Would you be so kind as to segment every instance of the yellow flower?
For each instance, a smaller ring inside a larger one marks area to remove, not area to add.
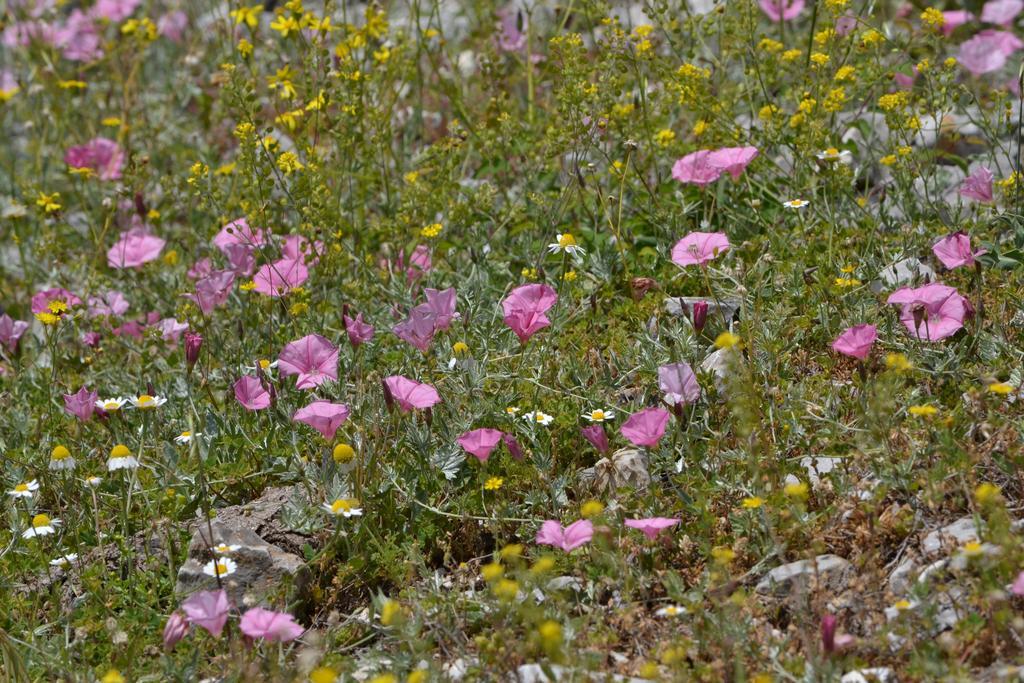
[[[257,4],[248,7],[242,6],[235,10],[229,11],[229,16],[234,19],[236,25],[244,23],[248,25],[250,29],[254,29],[258,26],[260,15],[265,7],[261,4]]]
[[[1010,384],[1003,382],[996,382],[988,385],[988,391],[1000,395],[1008,395],[1014,391],[1014,387]]]
[[[981,505],[986,505],[999,499],[1001,492],[999,487],[993,484],[985,482],[981,484],[976,488],[974,493],[976,501]]]
[[[655,134],[655,142],[661,147],[667,147],[675,140],[676,134],[670,129],[666,128],[659,131]]]
[[[120,672],[114,669],[110,669],[100,680],[100,683],[125,683],[125,679],[120,673]]]
[[[834,80],[838,82],[849,80],[853,80],[856,70],[854,66],[846,65],[839,68],[834,75]]]
[[[935,415],[938,413],[938,409],[934,406],[930,405],[914,405],[909,407],[908,408],[908,412],[912,415],[918,417],[930,417]]]
[[[524,550],[523,544],[510,544],[501,549],[499,554],[502,559],[513,559],[521,557]]]
[[[322,666],[310,671],[309,678],[310,683],[333,683],[337,680],[338,674],[333,668]]]
[[[546,555],[537,559],[529,571],[534,574],[543,574],[549,572],[554,568],[556,563],[554,558],[548,555]]]
[[[248,292],[254,290],[257,284],[252,280],[250,280],[242,284],[238,287],[242,291]]]
[[[274,21],[270,24],[270,28],[280,33],[283,38],[287,38],[292,33],[298,33],[301,28],[299,22],[292,16],[286,16],[283,14],[279,14]]]
[[[498,490],[502,487],[503,483],[503,479],[499,477],[491,477],[485,482],[484,487],[485,490],[494,491]]]
[[[727,331],[725,331],[718,335],[715,340],[715,346],[720,349],[732,348],[738,346],[741,342],[741,338],[737,335]]]
[[[741,504],[744,509],[757,509],[763,506],[765,500],[759,497],[755,496],[753,497],[749,497],[744,499]]]
[[[764,38],[758,43],[758,48],[769,53],[773,53],[781,51],[784,46],[781,42],[768,38]]]
[[[538,632],[545,646],[553,647],[557,647],[561,645],[562,641],[562,629],[560,624],[553,620],[548,620],[539,625]]]
[[[945,23],[945,18],[942,12],[936,8],[930,7],[922,11],[921,18],[922,24],[927,28],[934,30],[941,29]]]
[[[863,283],[859,279],[853,278],[836,277],[834,282],[837,287],[844,288],[849,288],[859,286]]]
[[[898,91],[898,92],[886,94],[879,97],[878,106],[884,111],[890,112],[899,109],[904,109],[909,103],[909,94],[905,91]]]
[[[388,599],[382,604],[381,611],[381,623],[386,626],[389,626],[396,622],[402,615],[402,609],[400,603],[394,600]]]
[[[968,557],[976,557],[982,554],[983,551],[981,543],[973,541],[965,544],[961,549],[964,555]]]
[[[897,156],[889,154],[891,155],[882,156],[879,160],[880,163],[887,166],[891,166],[895,164],[897,160]]]
[[[391,56],[391,52],[389,48],[385,47],[381,47],[381,48],[372,52],[373,56],[376,61],[383,64],[387,62]]]
[[[248,58],[252,55],[254,48],[251,42],[245,38],[241,38],[238,43],[236,48],[240,55],[244,58]]]
[[[277,163],[278,167],[286,174],[290,174],[304,168],[297,155],[293,152],[283,152],[278,158]]]
[[[695,137],[699,137],[707,131],[708,125],[703,119],[696,122],[693,127],[692,132]]]
[[[36,205],[42,208],[45,213],[53,213],[61,210],[62,206],[60,202],[61,197],[59,192],[57,192],[50,194],[39,192],[36,199]]]
[[[816,66],[823,66],[829,63],[830,58],[827,54],[816,52],[810,55],[810,62]]]
[[[881,33],[874,29],[870,29],[861,34],[861,44],[865,47],[872,46],[883,41],[884,37]]]
[[[59,80],[57,83],[58,87],[65,90],[70,89],[84,89],[88,86],[84,81],[78,80]]]
[[[538,272],[536,268],[527,267],[522,269],[521,274],[523,278],[530,279],[536,279],[538,276]]]
[[[64,460],[70,457],[70,453],[66,447],[62,445],[56,445],[52,450],[51,455],[51,459],[56,460]]]
[[[370,683],[398,683],[397,677],[390,673],[386,673],[377,676],[371,679]]]
[[[600,501],[594,500],[587,500],[581,507],[581,516],[586,519],[596,517],[603,513],[605,506]]]
[[[36,313],[35,318],[45,325],[55,325],[60,321],[60,317],[46,312]]]
[[[355,452],[352,446],[348,444],[342,443],[335,446],[333,450],[332,456],[335,463],[342,464],[349,462],[355,458]]]
[[[914,367],[904,354],[898,353],[890,353],[886,355],[885,363],[888,368],[898,372],[903,372],[911,370]]]
[[[516,581],[506,578],[502,578],[493,585],[492,590],[496,597],[503,601],[508,602],[516,598],[519,592],[519,585]]]
[[[786,496],[793,498],[798,498],[802,499],[807,497],[809,490],[808,484],[804,482],[793,482],[786,484],[783,490]]]
[[[569,270],[563,274],[562,279],[567,282],[571,282],[577,280],[577,274],[575,270]]]
[[[802,52],[800,49],[791,49],[783,52],[781,56],[783,60],[789,62],[793,61],[797,59],[801,56]]]
[[[427,238],[431,238],[435,237],[439,235],[442,229],[441,223],[433,223],[422,228],[420,231],[421,236]]]
[[[460,356],[465,355],[469,353],[469,348],[467,344],[463,341],[459,341],[452,345],[452,350],[455,355]]]
[[[732,562],[736,558],[736,553],[730,548],[726,546],[717,546],[711,549],[711,555],[715,562],[722,565],[726,565]]]

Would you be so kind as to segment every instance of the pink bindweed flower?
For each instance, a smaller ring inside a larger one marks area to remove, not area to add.
[[[944,22],[942,28],[943,33],[948,37],[960,26],[975,20],[975,15],[968,11],[963,10],[943,11]]]
[[[29,327],[29,323],[25,321],[15,320],[5,313],[0,318],[0,345],[3,345],[9,353],[13,353],[17,350],[20,340]]]
[[[289,642],[301,636],[305,630],[302,626],[295,622],[294,617],[287,613],[282,613],[255,607],[245,612],[240,620],[239,628],[246,637],[253,639],[261,639],[271,642]]]
[[[50,304],[55,301],[62,301],[69,307],[82,304],[81,299],[69,291],[63,288],[58,287],[39,291],[31,298],[31,310],[33,314],[47,312]]]
[[[97,137],[85,144],[68,148],[64,157],[65,163],[72,168],[88,168],[95,172],[100,180],[108,181],[120,179],[124,161],[124,153],[115,141],[102,137]]]
[[[698,150],[678,159],[674,164],[672,170],[672,177],[680,183],[702,186],[715,182],[721,177],[722,170],[711,163],[711,150]]]
[[[201,347],[203,343],[203,338],[200,334],[187,331],[184,333],[185,339],[185,357],[187,366],[190,370],[194,367],[198,360]]]
[[[489,428],[480,428],[463,433],[458,439],[458,442],[462,448],[482,462],[486,462],[492,452],[502,440],[504,435],[502,431]]]
[[[518,461],[523,459],[525,455],[517,439],[513,435],[506,433],[502,433],[502,439],[512,458]]]
[[[226,248],[232,245],[241,245],[251,247],[259,247],[266,243],[263,230],[251,228],[246,218],[241,217],[224,225],[212,241],[213,245],[226,254]]]
[[[163,642],[165,650],[169,651],[173,649],[177,643],[181,641],[187,634],[190,626],[188,620],[179,611],[173,611],[169,617],[163,631]]]
[[[679,266],[698,265],[702,266],[714,259],[729,249],[731,245],[725,233],[716,233],[693,232],[688,234],[675,244],[671,252],[671,260]]]
[[[993,47],[1003,53],[1006,57],[1010,57],[1016,52],[1024,48],[1024,42],[1014,33],[1010,31],[990,29],[986,29],[979,32],[976,36],[984,39],[990,43]]]
[[[256,267],[256,248],[241,244],[230,244],[225,246],[222,250],[228,261],[231,270],[239,277],[248,277],[253,273]]]
[[[429,408],[441,402],[441,398],[435,388],[428,384],[420,383],[400,375],[386,377],[384,381],[385,388],[391,398],[397,402],[403,412],[409,412],[414,409],[424,409]]]
[[[503,52],[510,53],[522,52],[526,45],[526,37],[519,26],[521,22],[525,28],[526,16],[515,10],[514,5],[498,11],[498,16],[500,20],[497,38],[498,49]]]
[[[184,296],[194,301],[204,315],[210,315],[214,309],[223,305],[227,300],[233,287],[236,277],[234,272],[230,270],[224,270],[214,272],[196,281],[194,294],[185,294]]]
[[[226,591],[221,589],[210,591],[202,591],[195,593],[182,603],[181,607],[191,624],[198,626],[206,630],[212,635],[219,638],[228,619],[228,613],[231,607]]]
[[[89,346],[94,348],[98,345],[101,338],[100,334],[96,332],[85,332],[81,335],[80,340],[84,345]]]
[[[971,311],[970,303],[952,287],[936,283],[931,283],[917,288],[902,288],[892,293],[887,299],[888,303],[902,306],[900,319],[913,337],[932,341],[939,341],[954,334],[963,327],[964,320]]]
[[[410,264],[406,271],[407,280],[410,284],[429,272],[432,268],[432,261],[429,247],[425,245],[418,245],[414,250],[409,259]]]
[[[834,31],[835,30],[837,36],[843,37],[850,34],[857,26],[858,19],[854,14],[847,12],[836,19]]]
[[[184,332],[190,328],[188,322],[179,322],[174,318],[163,318],[154,326],[159,330],[163,340],[173,345],[177,343]]]
[[[255,291],[271,297],[279,297],[291,290],[304,284],[310,275],[308,269],[301,259],[281,259],[272,263],[263,265],[257,272],[253,279],[255,283]]]
[[[189,269],[186,274],[190,279],[197,280],[209,276],[213,271],[212,259],[205,257],[194,262],[194,263]]]
[[[665,432],[671,414],[661,408],[647,408],[631,415],[620,427],[620,433],[634,445],[651,448],[656,447]]]
[[[448,330],[453,320],[458,318],[460,314],[456,313],[457,298],[456,289],[450,288],[440,291],[426,287],[424,291],[427,301],[423,306],[435,316],[435,327],[439,330]]]
[[[1004,50],[1004,44],[1001,39],[993,35],[982,32],[961,44],[957,59],[963,67],[973,75],[978,76],[1000,70],[1007,62],[1008,55]]]
[[[624,523],[626,527],[633,528],[641,531],[650,540],[655,540],[660,533],[664,530],[672,527],[680,523],[681,519],[677,518],[673,518],[653,517],[654,518],[632,519],[626,519]]]
[[[315,401],[295,412],[292,419],[297,422],[301,422],[310,426],[318,431],[328,440],[332,439],[340,426],[349,416],[350,410],[348,405],[331,403],[326,401]]]
[[[92,16],[106,19],[114,23],[120,22],[126,19],[133,14],[137,7],[141,4],[141,0],[98,0],[91,10]]]
[[[290,234],[285,237],[282,244],[282,256],[288,259],[301,260],[308,266],[314,266],[319,262],[319,258],[324,250],[324,244],[321,240],[312,241],[301,235]]]
[[[92,417],[98,397],[98,392],[90,391],[83,386],[76,393],[63,395],[65,410],[68,414],[73,415],[81,421],[86,422]]]
[[[337,380],[338,348],[325,338],[316,334],[311,334],[288,344],[283,348],[278,358],[280,374],[284,376],[297,375],[296,389],[310,389],[323,383],[328,380]]]
[[[1004,26],[1008,26],[1012,24],[1014,20],[1024,9],[1024,0],[990,0],[983,6],[980,18],[982,22]]]
[[[246,375],[237,380],[233,386],[235,396],[237,400],[242,406],[251,411],[266,409],[271,403],[271,398],[269,393],[263,385],[259,378],[250,375]]]
[[[766,16],[773,22],[789,21],[796,18],[803,10],[805,6],[805,0],[794,0],[790,3],[785,0],[759,0],[759,6]]]
[[[365,322],[361,313],[358,313],[353,319],[346,314],[342,317],[343,325],[347,334],[349,341],[353,348],[358,348],[358,346],[372,339],[375,331],[373,326]]]
[[[712,151],[708,158],[708,164],[722,172],[729,173],[736,181],[745,169],[759,154],[759,150],[751,145],[743,147],[728,147]]]
[[[699,399],[701,390],[695,374],[689,364],[682,362],[662,366],[658,368],[659,388],[664,394],[664,399],[666,403],[673,406],[694,403]]]
[[[563,529],[559,522],[554,520],[548,520],[543,523],[536,536],[535,540],[536,544],[553,546],[561,549],[567,553],[589,542],[593,535],[593,525],[588,519],[576,521]]]
[[[588,441],[602,454],[607,453],[610,448],[607,435],[602,424],[594,424],[581,428],[581,434]]]
[[[423,352],[427,351],[436,333],[436,315],[422,306],[417,306],[411,310],[408,318],[392,328],[394,334],[414,347]]]
[[[513,330],[523,344],[535,333],[551,324],[545,313],[557,302],[557,294],[553,288],[544,284],[530,284],[515,288],[503,301],[504,323]]]
[[[1016,578],[1010,588],[1010,592],[1014,595],[1019,597],[1024,596],[1024,571],[1021,571]]]
[[[126,297],[122,292],[115,290],[109,290],[99,295],[89,297],[87,301],[88,308],[87,312],[91,317],[104,316],[121,316],[129,309],[130,305]]]
[[[963,180],[960,190],[960,195],[979,202],[990,203],[994,200],[993,189],[993,174],[987,167],[979,167]]]
[[[867,358],[873,345],[878,338],[876,326],[869,324],[860,324],[847,329],[834,340],[832,348],[837,352],[863,361]]]
[[[972,251],[969,236],[962,232],[955,232],[941,239],[932,246],[933,253],[946,268],[951,270],[961,266],[974,266],[976,257],[985,254],[987,250]]]
[[[121,234],[120,239],[107,251],[107,262],[110,267],[118,269],[140,267],[144,264],[157,259],[165,245],[166,241],[150,233],[144,228],[134,228]]]
[[[705,301],[697,301],[692,306],[692,325],[694,329],[698,334],[702,331],[706,324],[709,308],[709,304]]]
[[[188,26],[188,17],[186,13],[180,10],[176,10],[161,15],[156,24],[157,28],[159,34],[167,38],[173,42],[179,43],[183,40],[185,31]]]

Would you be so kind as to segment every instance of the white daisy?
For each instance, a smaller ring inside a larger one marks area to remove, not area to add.
[[[271,377],[273,372],[278,366],[278,361],[270,361],[266,359],[258,359],[254,365],[250,366],[244,366],[244,369],[251,372],[261,371]]]
[[[100,399],[95,402],[96,407],[107,412],[114,412],[119,410],[127,403],[127,399],[120,397],[113,397],[115,398]]]
[[[682,615],[686,613],[686,611],[684,607],[677,605],[669,605],[658,609],[655,613],[657,616],[670,617],[674,617]]]
[[[220,555],[226,555],[239,550],[242,546],[235,544],[229,544],[221,543],[217,545],[212,547],[211,549],[215,554]]]
[[[543,426],[548,426],[554,419],[552,416],[540,411],[531,411],[523,415],[523,418],[529,422],[539,424]]]
[[[852,156],[850,150],[841,150],[831,147],[816,154],[817,159],[822,161],[837,162],[848,162]]]
[[[71,455],[67,448],[62,445],[58,445],[53,448],[48,466],[50,470],[70,470],[74,469],[76,465],[76,461]]]
[[[581,416],[591,422],[603,422],[614,418],[614,412],[609,409],[596,409],[582,415]]]
[[[209,576],[215,577],[219,576],[222,577],[227,576],[235,572],[237,568],[236,563],[229,558],[210,560],[203,568],[203,573]]]
[[[520,408],[511,406],[505,408],[505,412],[510,416],[515,416],[520,412]]]
[[[330,514],[336,516],[343,516],[347,518],[354,516],[360,516],[363,514],[362,509],[358,507],[359,501],[354,499],[343,499],[339,498],[331,503],[325,503],[321,506]]]
[[[75,561],[78,557],[77,553],[70,553],[51,560],[49,564],[56,567],[61,566],[65,566]]]
[[[39,486],[37,480],[32,480],[27,482],[17,484],[13,490],[8,491],[8,495],[17,498],[32,498],[34,492],[38,490]]]
[[[93,476],[88,476],[83,480],[86,485],[94,488],[99,486],[102,482],[102,478],[98,476],[92,475]]]
[[[573,235],[566,233],[564,234],[556,234],[556,242],[549,244],[548,249],[549,253],[565,252],[575,256],[580,256],[586,253],[577,243]]]
[[[147,394],[143,394],[129,399],[133,407],[140,409],[154,409],[166,403],[168,399],[158,396],[151,396]]]
[[[790,209],[801,209],[809,205],[809,201],[801,199],[793,199],[782,203],[784,207]]]
[[[187,444],[191,442],[193,438],[203,435],[200,433],[193,433],[189,431],[183,431],[179,436],[175,437],[174,441],[179,444]]]
[[[139,466],[139,462],[126,446],[118,444],[111,450],[109,458],[107,462],[108,471],[115,471],[121,469],[134,469]]]
[[[38,514],[32,518],[31,527],[26,530],[22,533],[22,537],[27,539],[52,534],[56,532],[56,526],[61,521],[58,519],[50,519],[46,514]]]

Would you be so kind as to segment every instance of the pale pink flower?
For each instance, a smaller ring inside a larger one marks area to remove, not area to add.
[[[283,258],[295,260],[301,260],[308,266],[313,266],[317,264],[320,256],[324,250],[323,242],[319,240],[312,241],[301,235],[290,234],[285,237],[282,244],[282,254]]]
[[[346,331],[349,341],[353,348],[358,348],[359,345],[372,339],[375,331],[373,326],[365,322],[361,313],[358,313],[354,319],[343,313],[343,325]]]
[[[98,392],[90,391],[84,385],[77,393],[63,395],[66,412],[77,417],[80,421],[85,422],[92,417],[98,397]]]
[[[432,269],[432,261],[429,247],[425,245],[418,245],[413,251],[410,257],[410,264],[406,271],[407,281],[411,283],[418,279],[428,272]]]
[[[575,522],[563,528],[559,522],[554,520],[548,520],[543,523],[536,536],[535,543],[542,545],[548,545],[559,548],[567,553],[589,542],[593,535],[593,524],[588,520],[584,519]]]
[[[212,635],[219,638],[227,621],[229,611],[231,607],[226,591],[221,589],[210,591],[200,591],[190,596],[181,606],[190,623],[205,629]]]
[[[430,288],[424,288],[424,295],[428,301],[421,305],[435,315],[435,327],[439,330],[447,330],[453,320],[460,316],[456,311],[457,297],[455,288],[450,288],[440,291]]]
[[[890,295],[886,303],[901,305],[901,320],[912,336],[931,341],[939,341],[954,334],[963,327],[964,320],[971,311],[970,303],[952,287],[936,283],[932,283],[916,288],[901,288]]]
[[[384,381],[384,386],[390,397],[396,401],[403,412],[408,412],[414,409],[422,409],[429,408],[441,402],[441,398],[435,388],[428,384],[418,382],[399,375],[387,377]]]
[[[979,34],[961,44],[957,59],[963,67],[975,76],[997,71],[1007,63],[1007,55],[1002,48],[1002,41],[990,35],[983,35]]]
[[[759,0],[759,7],[772,22],[789,21],[794,19],[801,13],[805,6],[805,0],[794,0],[790,3],[785,0]]]
[[[182,42],[185,30],[188,26],[188,17],[185,12],[178,10],[165,13],[158,20],[156,25],[159,34],[167,38],[173,42]]]
[[[173,649],[177,643],[187,635],[189,628],[189,624],[186,618],[179,611],[174,611],[169,617],[167,622],[163,631],[163,641],[165,649],[169,651]]]
[[[228,245],[242,245],[252,247],[262,246],[265,242],[265,234],[261,229],[254,230],[250,227],[246,218],[241,217],[224,225],[211,242],[224,253]]]
[[[230,268],[238,277],[247,277],[251,275],[256,267],[256,248],[247,245],[239,244],[230,244],[225,246],[221,249],[227,258]]]
[[[979,32],[977,36],[987,40],[1007,57],[1012,56],[1015,52],[1024,48],[1024,42],[1012,32],[1003,30],[990,29],[986,29]]]
[[[209,315],[216,308],[223,305],[227,300],[231,292],[236,277],[234,272],[230,270],[215,271],[215,272],[196,281],[195,286],[195,294],[185,294],[184,296],[194,301],[204,315]]]
[[[979,167],[966,177],[961,186],[959,195],[981,202],[989,203],[993,201],[993,174],[987,167]]]
[[[179,322],[174,318],[164,318],[157,323],[156,327],[160,332],[162,339],[167,342],[174,344],[178,342],[182,334],[190,328],[188,322]]]
[[[469,431],[464,433],[458,438],[458,442],[463,449],[483,462],[487,461],[491,453],[502,439],[504,434],[499,430],[487,428],[482,428]]]
[[[301,422],[310,426],[318,431],[328,440],[332,439],[340,426],[349,416],[350,410],[348,405],[331,403],[326,401],[315,401],[295,412],[292,419],[297,422]]]
[[[944,24],[943,22],[942,32],[947,36],[951,35],[958,27],[975,20],[975,15],[968,11],[963,10],[943,11]]]
[[[519,27],[520,20],[525,27],[526,16],[515,10],[514,5],[498,11],[498,15],[500,20],[497,38],[497,43],[499,50],[509,53],[514,53],[523,51],[526,45],[526,37]]]
[[[296,389],[310,389],[328,380],[337,380],[338,348],[325,338],[316,334],[311,334],[285,345],[278,358],[278,365],[281,376],[297,375]]]
[[[1024,0],[991,0],[984,5],[981,14],[981,21],[987,23],[1008,26],[1013,23],[1014,19],[1024,10]]]
[[[15,320],[5,313],[0,318],[0,343],[11,353],[15,352],[21,339],[25,332],[29,327],[29,323],[25,321]]]
[[[104,137],[97,137],[85,144],[68,148],[64,157],[65,164],[73,168],[88,168],[93,170],[101,180],[107,181],[120,179],[124,161],[124,153],[116,142]]]
[[[89,297],[87,301],[88,307],[87,313],[92,317],[103,316],[121,316],[129,309],[129,303],[125,296],[122,292],[115,290],[109,290],[99,295]]]
[[[63,26],[58,26],[52,36],[52,44],[62,50],[63,57],[71,61],[86,62],[97,60],[104,54],[101,44],[101,38],[95,22],[91,16],[76,8],[70,12]]]
[[[237,400],[242,406],[251,411],[264,409],[270,406],[271,402],[270,394],[263,385],[259,378],[250,375],[246,375],[237,380],[233,386],[235,396]]]
[[[120,269],[138,267],[157,258],[165,245],[165,240],[153,235],[143,228],[134,228],[121,234],[119,241],[107,251],[107,262],[110,267]]]
[[[976,251],[972,250],[969,236],[962,232],[956,232],[944,237],[934,244],[932,249],[934,254],[947,269],[954,269],[961,266],[974,266],[976,257],[985,254],[987,250],[981,249]]]
[[[1012,594],[1019,597],[1024,596],[1024,571],[1021,571],[1016,578],[1011,586],[1010,591]]]
[[[836,18],[835,29],[836,35],[843,37],[850,34],[857,26],[858,18],[853,14],[849,12]]]
[[[513,330],[521,342],[525,343],[534,333],[550,325],[550,321],[545,314],[557,302],[557,294],[553,288],[544,284],[531,284],[517,287],[503,300],[504,323]]]
[[[704,265],[729,249],[731,245],[725,233],[715,233],[691,232],[675,244],[671,252],[671,260],[679,266],[698,265]]]
[[[873,345],[878,338],[876,325],[860,324],[847,329],[834,340],[832,348],[837,352],[863,361],[867,358]]]
[[[689,364],[682,362],[662,366],[658,368],[659,388],[664,394],[664,401],[670,405],[687,404],[694,403],[700,396],[701,390],[695,374]]]
[[[672,527],[680,523],[681,519],[675,518],[652,517],[654,518],[632,519],[626,519],[624,523],[626,527],[633,528],[641,531],[650,540],[656,539],[660,532],[664,530]]]
[[[708,163],[722,172],[729,173],[736,181],[745,169],[759,154],[759,150],[751,145],[743,147],[728,147],[712,151],[708,158]]]
[[[394,334],[416,348],[423,352],[428,350],[436,331],[436,315],[422,305],[416,307],[411,310],[408,318],[404,321],[395,325],[392,329]]]
[[[114,23],[120,22],[129,17],[141,3],[141,0],[97,0],[91,11],[92,16],[104,18]]]
[[[710,162],[711,150],[699,150],[686,155],[675,162],[672,169],[672,177],[681,183],[702,186],[715,182],[721,176],[722,170]]]
[[[262,265],[252,280],[256,283],[255,291],[271,297],[280,297],[293,289],[302,285],[309,277],[309,270],[301,259],[281,259],[269,264]]]
[[[208,257],[207,257],[196,260],[186,273],[190,279],[197,280],[210,275],[213,271],[213,267],[212,260]]]
[[[602,424],[594,424],[581,428],[581,434],[586,439],[601,453],[606,453],[609,449],[609,442],[606,433]]]
[[[81,299],[69,291],[60,287],[38,291],[31,299],[31,309],[32,313],[43,313],[48,311],[49,304],[55,301],[63,301],[69,308],[81,304]]]
[[[239,628],[244,635],[252,639],[261,639],[271,642],[289,642],[301,636],[306,630],[296,622],[291,614],[278,612],[256,607],[245,612],[240,620]]]
[[[652,448],[656,446],[664,434],[671,414],[661,408],[647,408],[631,415],[620,427],[620,433],[634,445]]]

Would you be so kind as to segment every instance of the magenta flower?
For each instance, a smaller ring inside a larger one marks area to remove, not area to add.
[[[869,324],[860,324],[847,329],[834,340],[832,348],[837,352],[863,361],[867,358],[873,345],[878,338],[876,326]]]
[[[305,630],[302,626],[296,623],[293,616],[287,613],[282,613],[255,607],[245,612],[240,621],[239,628],[246,637],[253,639],[263,639],[269,642],[289,642],[301,636]]]
[[[636,445],[651,448],[656,447],[658,443],[664,434],[671,414],[661,408],[647,408],[631,415],[620,427],[621,434],[632,443]]]
[[[198,360],[203,341],[203,337],[200,334],[189,331],[185,331],[185,357],[188,368],[191,370]]]
[[[971,310],[969,302],[952,287],[936,283],[932,283],[916,288],[902,288],[892,293],[886,303],[901,305],[901,320],[912,336],[931,341],[939,341],[952,335],[962,328],[964,320]]]
[[[981,13],[981,21],[987,23],[1005,26],[1009,26],[1024,8],[1024,0],[991,0],[985,3]]]
[[[581,428],[581,434],[588,441],[602,454],[607,453],[609,449],[609,442],[605,431],[603,425],[599,424],[594,424]]]
[[[522,460],[524,457],[524,453],[517,439],[513,435],[506,433],[502,433],[502,439],[512,458],[516,460]]]
[[[247,277],[252,274],[256,267],[256,248],[241,244],[230,244],[223,247],[223,252],[227,258],[231,270],[239,277]]]
[[[29,323],[25,321],[15,320],[5,313],[0,318],[0,343],[11,353],[15,352],[21,339],[25,332],[29,327]]]
[[[163,631],[163,641],[165,650],[169,651],[173,649],[177,643],[187,635],[189,628],[189,624],[186,618],[178,611],[175,611],[170,615]]]
[[[349,341],[353,348],[358,348],[358,346],[372,339],[375,331],[374,327],[365,322],[361,313],[352,318],[347,315],[343,315],[343,325],[346,331]]]
[[[500,21],[497,39],[498,49],[503,52],[514,53],[523,51],[526,45],[526,36],[519,28],[520,18],[525,26],[526,17],[516,11],[514,7],[509,7],[498,11]]]
[[[993,174],[987,167],[979,167],[970,175],[966,177],[961,186],[960,191],[960,195],[979,202],[990,203],[994,200],[993,189]]]
[[[64,160],[69,167],[76,168],[88,168],[93,170],[101,180],[107,181],[120,179],[124,161],[124,153],[115,141],[102,137],[97,137],[83,145],[70,147],[65,153]]]
[[[406,320],[396,325],[392,329],[394,334],[414,347],[423,352],[428,350],[436,331],[436,315],[422,305],[413,308]]]
[[[190,279],[197,280],[210,275],[213,271],[212,259],[205,257],[194,262],[194,263],[189,269],[186,274]]]
[[[722,148],[712,151],[708,158],[708,163],[722,172],[729,173],[736,181],[745,169],[759,154],[759,150],[752,146]]]
[[[244,216],[224,225],[211,242],[225,254],[227,247],[234,245],[241,245],[251,247],[256,247],[266,244],[263,230],[252,230]]]
[[[664,401],[670,405],[688,404],[693,403],[699,399],[701,391],[695,374],[689,364],[682,362],[662,366],[658,368],[659,388],[664,394]]]
[[[242,406],[251,411],[264,409],[270,406],[271,400],[269,393],[258,378],[250,375],[246,375],[237,380],[233,386],[235,397]]]
[[[301,260],[308,266],[314,266],[319,262],[319,258],[325,248],[321,240],[312,241],[301,235],[292,234],[285,237],[282,244],[282,256],[288,259]]]
[[[535,540],[536,544],[553,546],[561,549],[567,553],[589,542],[593,535],[593,524],[586,519],[577,521],[564,528],[556,520],[548,520],[543,523],[536,536]]]
[[[502,431],[489,428],[481,428],[466,432],[458,438],[458,442],[464,450],[476,457],[482,462],[486,462],[492,452],[502,440],[504,435]]]
[[[231,292],[236,276],[232,270],[224,270],[214,272],[196,281],[194,294],[185,294],[184,296],[194,301],[204,315],[210,315],[214,309],[223,305],[227,300]]]
[[[1006,56],[1009,57],[1019,50],[1024,49],[1024,42],[1014,33],[1010,31],[990,29],[986,29],[977,33],[977,37],[981,37],[991,42],[992,45]]]
[[[626,519],[624,523],[626,527],[633,528],[641,531],[650,540],[655,540],[661,531],[672,527],[680,523],[681,519],[677,518],[673,518],[653,517],[654,518],[632,519]]]
[[[293,416],[293,421],[305,423],[318,431],[328,440],[333,439],[337,430],[350,414],[349,406],[344,404],[337,404],[324,401],[315,401],[295,412]]]
[[[162,339],[167,342],[174,344],[178,342],[181,336],[189,327],[188,322],[179,322],[174,318],[163,318],[155,326],[160,332]]]
[[[257,272],[253,279],[256,285],[254,290],[270,297],[279,297],[291,290],[302,285],[309,277],[309,270],[301,259],[281,259],[270,264],[263,265]]]
[[[982,32],[962,43],[957,58],[961,65],[974,76],[978,76],[999,70],[1006,64],[1008,55],[1004,50],[1004,42],[990,33]]]
[[[44,290],[38,292],[31,298],[31,311],[33,314],[47,312],[49,304],[55,301],[62,301],[69,307],[81,304],[81,299],[69,291],[63,288],[58,287]]]
[[[129,308],[129,303],[125,296],[122,292],[115,290],[109,290],[97,296],[92,296],[88,298],[87,303],[88,307],[87,312],[91,317],[104,316],[122,316]]]
[[[961,266],[972,266],[976,263],[974,258],[988,252],[983,249],[972,251],[969,236],[962,232],[955,232],[941,239],[933,245],[933,252],[940,261],[946,268],[951,270]]]
[[[1011,586],[1010,591],[1012,594],[1019,597],[1024,596],[1024,570],[1018,574],[1018,575]]]
[[[231,605],[225,590],[220,589],[212,591],[200,591],[190,596],[181,606],[191,624],[205,629],[212,635],[219,638],[227,621]]]
[[[699,150],[686,155],[675,162],[672,169],[672,178],[684,184],[691,184],[702,186],[718,181],[722,173],[721,169],[711,163],[711,150]]]
[[[278,358],[280,374],[284,376],[297,375],[296,389],[310,389],[328,380],[337,380],[338,350],[328,339],[316,334],[311,334],[288,344],[283,348]]]
[[[86,422],[92,417],[96,403],[98,399],[98,392],[90,391],[83,386],[76,393],[63,395],[66,412],[76,417],[82,422]]]
[[[450,288],[440,291],[426,287],[424,291],[427,301],[423,306],[435,316],[435,327],[439,330],[447,330],[450,326],[452,321],[460,316],[456,312],[457,298],[456,289]]]
[[[974,20],[975,16],[971,12],[963,10],[955,10],[951,11],[943,11],[944,22],[942,28],[943,33],[947,36],[951,35],[958,27]]]
[[[790,3],[785,0],[759,0],[759,6],[766,16],[773,22],[789,21],[796,18],[802,11],[805,6],[805,0],[794,0]]]
[[[429,247],[425,245],[418,245],[410,256],[410,264],[406,271],[407,281],[411,283],[418,279],[428,272],[432,269],[432,261]]]
[[[102,17],[114,23],[120,22],[129,17],[141,3],[141,0],[97,0],[91,11],[91,15],[95,17]]]
[[[165,245],[165,240],[151,234],[145,228],[134,228],[120,234],[120,239],[107,251],[107,262],[110,267],[120,269],[138,267],[157,258]]]
[[[688,234],[676,243],[671,252],[671,260],[679,266],[698,265],[704,265],[729,249],[731,245],[725,233],[716,233],[693,232]]]
[[[550,325],[550,321],[545,314],[557,302],[557,294],[553,288],[544,284],[530,284],[515,288],[502,302],[504,315],[503,322],[512,329],[522,343],[526,342],[534,333]]]
[[[414,409],[426,409],[441,402],[441,398],[435,388],[428,384],[418,382],[399,375],[387,377],[384,381],[384,386],[391,398],[397,401],[403,412],[409,412]]]

